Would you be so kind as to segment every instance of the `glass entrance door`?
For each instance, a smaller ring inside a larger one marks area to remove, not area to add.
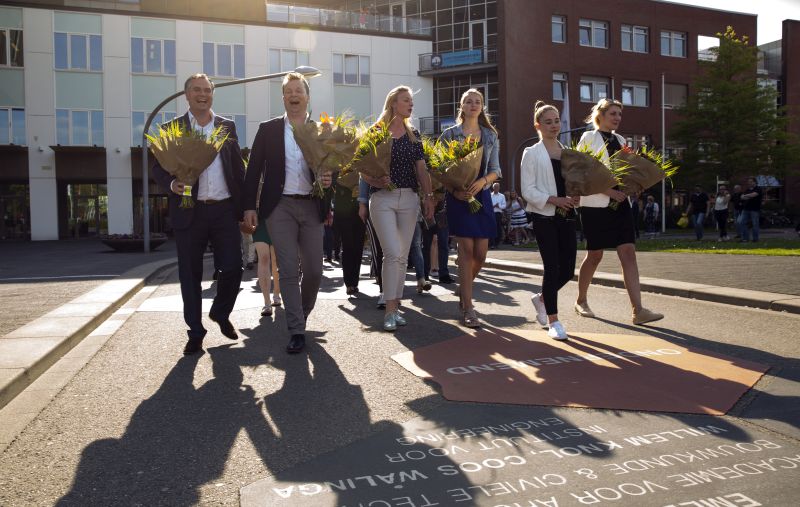
[[[30,239],[30,217],[29,194],[29,186],[24,184],[12,184],[8,185],[0,185],[0,234],[0,240],[25,239]]]
[[[108,224],[107,217],[108,209],[107,186],[103,184],[67,184],[67,213],[70,236],[75,238],[94,237],[108,233]]]

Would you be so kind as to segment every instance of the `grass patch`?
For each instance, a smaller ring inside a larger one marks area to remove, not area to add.
[[[763,239],[756,243],[751,242],[743,243],[734,241],[720,242],[713,240],[701,240],[660,238],[652,240],[642,239],[636,242],[636,251],[649,252],[664,252],[687,253],[750,255],[783,256],[800,256],[800,239],[787,239],[781,238]]]
[[[640,252],[660,252],[683,253],[716,254],[751,255],[780,256],[800,256],[800,239],[789,239],[781,238],[763,239],[756,243],[751,242],[741,243],[734,240],[726,242],[719,242],[715,240],[672,239],[663,236],[656,239],[640,239],[636,241],[636,250]],[[515,248],[539,250],[536,243],[532,242]],[[585,242],[578,242],[578,249],[583,251],[586,247]]]

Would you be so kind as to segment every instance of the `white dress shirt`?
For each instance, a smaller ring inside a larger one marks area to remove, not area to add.
[[[491,197],[493,206],[493,210],[495,213],[502,212],[506,209],[507,205],[505,197],[501,192],[492,192]]]
[[[197,183],[197,199],[202,201],[205,200],[223,200],[231,197],[224,175],[224,169],[219,152],[215,158],[205,171],[202,172]],[[215,129],[214,123],[215,115],[211,110],[211,120],[206,126],[200,126],[190,111],[188,114],[190,122],[193,129],[209,137]]]
[[[292,127],[288,117],[284,114],[284,135],[285,157],[285,181],[283,191],[284,195],[298,194],[303,195],[311,194],[313,181],[312,182],[310,171],[301,151],[294,138]]]

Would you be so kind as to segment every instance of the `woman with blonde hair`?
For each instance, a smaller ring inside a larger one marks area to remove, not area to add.
[[[418,133],[412,127],[409,119],[413,111],[413,92],[408,86],[398,86],[389,92],[385,101],[384,109],[377,122],[387,124],[393,139],[391,152],[390,175],[379,178],[361,176],[370,186],[368,211],[383,251],[381,274],[383,295],[386,303],[383,326],[384,330],[392,331],[408,322],[399,314],[399,304],[402,297],[409,249],[414,234],[420,202],[417,192],[423,192],[423,209],[426,219],[433,220],[433,208],[431,183],[424,160],[422,145]],[[395,190],[386,189],[390,182],[395,185]]]
[[[479,142],[483,148],[483,153],[480,170],[476,179],[467,190],[448,189],[446,205],[448,225],[451,234],[457,238],[458,252],[458,292],[460,300],[461,320],[462,324],[472,328],[480,326],[473,304],[473,282],[485,262],[489,239],[497,236],[496,226],[491,197],[491,186],[501,175],[499,163],[499,143],[496,129],[492,124],[484,109],[484,98],[479,90],[472,88],[462,94],[455,125],[445,130],[439,138],[444,141],[473,139]],[[473,197],[483,205],[475,214],[471,212],[467,203]]]
[[[533,214],[533,228],[544,267],[542,291],[532,296],[532,302],[537,314],[536,319],[541,326],[548,327],[548,336],[556,340],[566,340],[568,336],[558,317],[557,295],[560,289],[574,277],[577,247],[575,222],[576,216],[574,209],[579,203],[579,197],[567,196],[565,182],[561,172],[561,154],[563,147],[558,140],[560,129],[560,116],[556,107],[537,100],[534,110],[534,126],[541,140],[533,146],[525,149],[521,162],[521,192],[528,204],[526,209]]]
[[[616,188],[610,188],[604,192],[580,198],[580,211],[582,227],[587,243],[587,254],[580,267],[578,296],[574,308],[577,314],[584,317],[595,317],[588,305],[587,294],[591,280],[603,256],[603,249],[616,249],[623,273],[624,282],[632,307],[632,322],[638,325],[662,319],[663,315],[652,311],[642,306],[639,275],[635,249],[635,234],[630,204],[625,193]],[[602,98],[593,108],[586,121],[594,124],[595,130],[585,132],[580,140],[579,145],[588,147],[594,152],[600,154],[604,163],[609,164],[611,157],[625,146],[626,142],[623,137],[615,132],[622,119],[622,102]],[[608,206],[611,199],[619,203],[615,210]]]

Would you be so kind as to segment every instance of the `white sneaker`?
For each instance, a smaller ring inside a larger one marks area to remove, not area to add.
[[[568,339],[568,336],[563,326],[558,320],[554,322],[549,324],[548,335],[550,338],[561,341]]]
[[[531,297],[531,301],[537,313],[536,318],[537,322],[543,327],[545,327],[548,325],[548,321],[546,309],[544,304],[541,298],[541,294],[535,294]]]

